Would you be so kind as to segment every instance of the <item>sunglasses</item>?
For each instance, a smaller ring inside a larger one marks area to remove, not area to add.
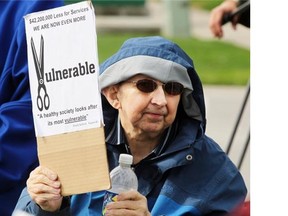
[[[143,79],[136,81],[132,81],[140,91],[146,93],[150,93],[157,89],[158,85],[156,81],[149,79]],[[179,95],[183,92],[184,86],[180,83],[172,81],[162,84],[163,89],[167,94],[172,95]]]

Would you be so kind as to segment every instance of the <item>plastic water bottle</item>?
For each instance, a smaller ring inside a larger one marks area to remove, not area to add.
[[[106,209],[106,205],[111,202],[115,202],[117,201],[116,196],[117,195],[123,192],[128,191],[132,189],[137,190],[138,188],[138,180],[136,175],[132,169],[131,167],[133,160],[133,156],[128,154],[120,154],[119,161],[119,165],[113,169],[110,173],[110,177],[112,186],[110,190],[106,191],[104,198],[102,213],[104,215],[105,215]]]

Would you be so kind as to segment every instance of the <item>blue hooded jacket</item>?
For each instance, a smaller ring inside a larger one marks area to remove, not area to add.
[[[201,215],[223,215],[232,210],[245,200],[247,190],[241,174],[227,156],[213,140],[205,135],[205,129],[206,123],[204,97],[201,82],[195,70],[193,62],[183,50],[175,44],[161,37],[153,37],[133,38],[126,41],[117,53],[100,65],[100,71],[99,84],[102,89],[113,84],[121,82],[138,73],[147,75],[164,83],[170,80],[179,80],[184,85],[185,89],[181,96],[181,101],[179,105],[175,122],[167,130],[163,137],[162,141],[150,155],[133,167],[138,178],[138,191],[147,197],[148,206],[152,216],[169,215],[173,216],[188,215],[192,216]],[[117,166],[120,153],[129,153],[121,127],[118,121],[118,111],[112,108],[104,96],[102,98],[105,128],[106,144],[110,170]],[[57,214],[59,215],[81,215],[101,215],[104,191],[73,195],[70,206]],[[27,197],[27,192],[23,191],[22,204],[20,199],[19,207],[40,216],[44,213],[32,201],[24,201]]]
[[[25,185],[29,174],[38,164],[37,149],[32,116],[32,110],[29,86],[26,41],[25,29],[23,16],[29,13],[63,5],[63,1],[10,1],[0,1],[0,212],[1,216],[10,216],[15,206],[21,192]]]

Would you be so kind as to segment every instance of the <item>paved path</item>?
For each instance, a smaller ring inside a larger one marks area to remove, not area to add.
[[[208,25],[209,21],[209,12],[195,9],[191,9],[190,15],[191,31],[191,35],[202,39],[211,40],[218,40],[220,39],[213,38],[213,36],[210,30]],[[223,38],[220,40],[222,41],[228,42],[244,48],[250,49],[250,32],[249,28],[247,28],[241,25],[237,25],[237,31],[233,30],[230,23],[227,23],[227,24],[223,26],[224,34]]]
[[[167,14],[165,10],[165,1],[146,0],[146,7],[147,15],[143,16],[131,15],[117,15],[111,16],[101,15],[97,15],[96,24],[98,31],[133,31],[133,32],[146,30],[152,32],[163,32],[163,27],[167,21]],[[214,38],[208,27],[209,23],[209,11],[204,11],[194,8],[190,8],[189,12],[190,30],[190,35],[203,39],[208,40],[219,40]],[[238,46],[245,48],[250,48],[250,33],[249,29],[244,27],[240,25],[237,26],[237,31],[233,31],[229,23],[223,26],[224,30],[224,37],[220,40],[230,42]]]

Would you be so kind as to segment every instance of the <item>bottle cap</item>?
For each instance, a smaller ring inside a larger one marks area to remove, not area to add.
[[[133,162],[133,156],[128,154],[120,154],[119,159],[119,163],[130,164],[130,166]]]

